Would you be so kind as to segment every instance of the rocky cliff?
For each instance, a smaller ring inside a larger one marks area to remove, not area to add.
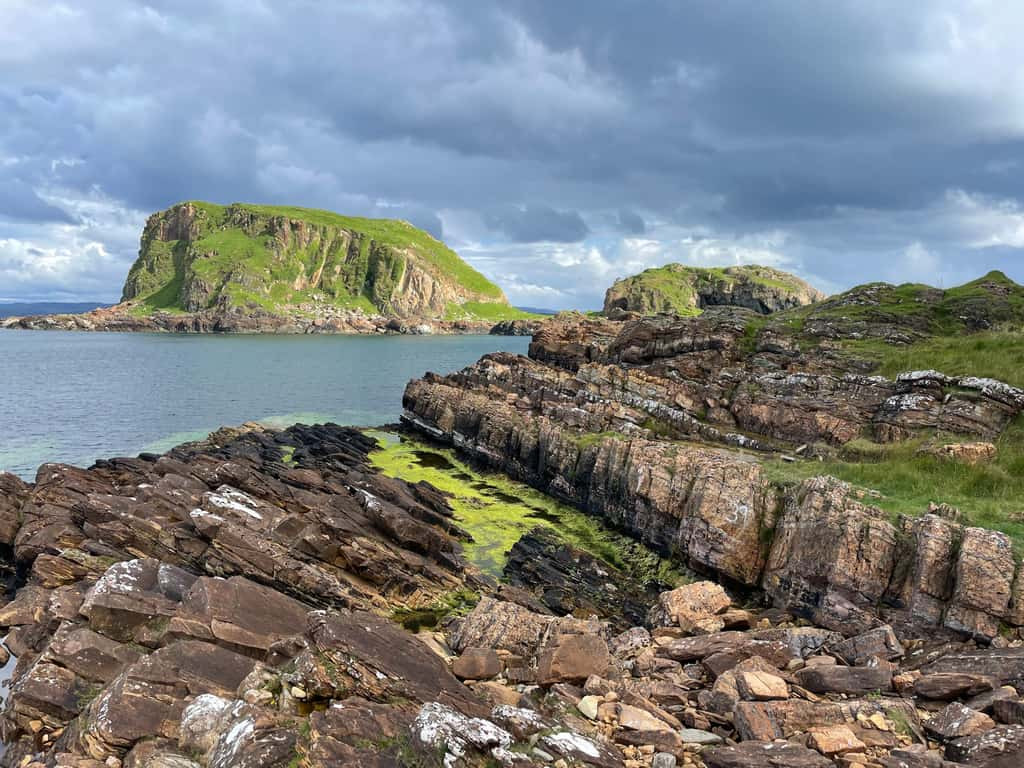
[[[642,314],[673,313],[684,316],[693,316],[710,306],[733,306],[744,307],[763,314],[805,305],[824,299],[825,295],[794,275],[772,268],[753,265],[722,268],[706,268],[670,264],[616,281],[606,292],[603,312],[607,315],[617,311],[633,312]]]
[[[236,204],[225,206],[202,202],[184,202],[151,216],[144,227],[138,256],[125,281],[120,305],[83,314],[17,318],[3,322],[6,327],[34,329],[171,331],[178,332],[365,333],[380,332],[487,332],[499,323],[535,325],[537,317],[511,307],[501,290],[434,237],[404,221],[350,217],[312,209]]]
[[[1024,412],[1024,389],[968,370],[906,370],[892,377],[878,376],[876,352],[897,348],[916,363],[942,359],[944,339],[962,349],[962,334],[1024,320],[1024,289],[997,273],[945,292],[920,286],[864,286],[827,302],[763,318],[748,310],[720,307],[693,318],[662,316],[622,322],[569,316],[549,322],[534,336],[529,358],[497,353],[460,372],[412,381],[405,392],[406,423],[420,431],[629,530],[657,549],[734,583],[761,589],[777,604],[844,633],[863,631],[884,619],[898,625],[943,627],[990,641],[1003,626],[1017,628],[1024,622],[1024,578],[1016,578],[1012,539],[1008,533],[983,529],[932,497],[938,514],[927,515],[928,501],[900,516],[871,503],[900,501],[831,477],[814,477],[815,467],[855,445],[873,461],[885,461],[887,446],[958,447],[968,441],[995,442]],[[1020,446],[1011,441],[1005,470],[979,471],[975,492],[990,481],[998,501],[982,519],[1016,533],[1012,475]],[[913,472],[934,470],[934,476],[966,473],[940,458],[908,458],[892,468],[910,484],[930,482]],[[778,466],[806,469],[794,481],[777,479]],[[997,338],[1021,351],[1021,335],[1011,329]]]
[[[361,307],[371,313],[438,319],[471,303],[493,304],[497,310],[510,308],[500,289],[462,261],[454,252],[428,234],[403,221],[365,219],[306,209],[236,204],[222,206],[200,202],[186,202],[149,217],[142,235],[139,255],[125,282],[122,301],[139,301],[144,307],[195,312],[216,306],[243,307],[252,304],[280,315],[316,300],[342,307]]]

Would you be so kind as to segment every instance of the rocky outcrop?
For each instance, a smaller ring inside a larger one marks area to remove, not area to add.
[[[536,329],[537,317],[510,307],[502,291],[435,238],[403,221],[362,219],[302,208],[185,202],[150,216],[142,233],[139,254],[126,279],[120,305],[77,315],[51,315],[5,319],[3,327],[31,329],[253,333],[479,333],[522,334]]]
[[[948,375],[932,370],[908,371],[892,379],[870,374],[870,367],[837,347],[786,336],[745,309],[717,308],[696,318],[662,317],[617,321],[568,315],[549,321],[535,334],[528,358],[504,353],[490,354],[466,369],[443,377],[430,374],[406,386],[404,422],[411,428],[627,530],[648,545],[699,570],[748,588],[761,588],[774,603],[849,635],[869,630],[883,620],[913,634],[926,625],[985,640],[995,639],[1001,625],[1020,628],[1024,593],[1007,537],[930,514],[914,519],[895,519],[847,484],[824,476],[786,487],[770,482],[755,455],[813,458],[868,435],[880,444],[940,432],[993,440],[1024,410],[1024,391],[993,379]],[[890,333],[900,330],[886,319]]]
[[[31,484],[0,475],[0,541],[18,580],[0,615],[12,683],[1,716],[5,766],[212,768],[323,766],[487,768],[637,768],[739,766],[917,765],[1021,757],[1024,668],[1022,640],[986,649],[969,640],[935,645],[934,629],[901,645],[892,626],[878,624],[850,638],[776,609],[738,609],[720,585],[700,581],[658,594],[601,569],[595,560],[536,531],[527,535],[508,563],[515,584],[496,585],[460,557],[461,532],[443,495],[427,484],[412,485],[373,473],[366,458],[373,441],[356,431],[330,425],[269,431],[253,427],[227,429],[164,454],[102,461],[87,470],[44,464]],[[870,514],[852,506],[846,529],[829,517],[847,502],[843,488],[820,481],[782,509],[777,525],[803,527],[803,515],[844,532],[821,558],[836,557]],[[931,585],[932,598],[960,606],[956,619],[995,608],[1002,598],[994,582],[962,587],[969,561],[955,554],[951,589]],[[455,590],[481,595],[468,612],[414,635],[390,617],[392,610],[440,605]],[[815,589],[815,569],[772,555],[766,561],[780,582]],[[978,557],[995,561],[987,578],[998,581],[999,543],[974,528],[959,536]],[[825,569],[821,576],[846,598],[849,584]],[[927,583],[907,573],[910,593]],[[945,541],[930,522],[929,538]]]
[[[405,317],[442,317],[451,305],[461,305],[468,301],[508,303],[501,291],[433,237],[405,222],[345,217],[323,211],[238,204],[223,206],[200,202],[185,202],[150,216],[143,231],[139,255],[126,280],[121,301],[147,300],[159,306],[194,312],[219,304],[244,307],[250,301],[284,306],[297,305],[312,296],[341,305],[362,301],[384,314]]]
[[[662,267],[649,269],[637,275],[618,280],[607,290],[604,301],[604,314],[609,315],[622,312],[643,314],[672,313],[683,315],[693,315],[708,307],[724,305],[742,307],[764,314],[809,304],[824,299],[825,295],[798,277],[774,268],[758,266],[735,266],[723,268],[707,268],[670,264]]]

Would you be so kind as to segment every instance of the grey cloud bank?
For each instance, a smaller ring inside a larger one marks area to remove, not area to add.
[[[445,239],[521,305],[594,308],[613,278],[670,261],[698,264],[760,262],[795,271],[829,292],[874,279],[951,285],[997,268],[1024,282],[1024,58],[1014,34],[1024,22],[1024,7],[1008,2],[834,2],[826,10],[789,2],[496,2],[385,0],[369,3],[78,0],[10,0],[0,13],[0,299],[117,299],[146,214],[182,199],[290,203],[356,214],[403,217]]]

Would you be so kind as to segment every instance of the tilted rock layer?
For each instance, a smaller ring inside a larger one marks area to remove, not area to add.
[[[724,588],[704,581],[654,596],[636,588],[624,600],[608,592],[602,618],[585,604],[606,599],[583,583],[578,603],[551,596],[576,575],[599,574],[596,561],[560,569],[580,557],[531,532],[513,586],[481,578],[460,556],[462,533],[438,490],[376,475],[366,461],[374,442],[357,431],[328,425],[269,432],[256,427],[225,430],[165,454],[101,461],[88,470],[44,464],[31,484],[0,474],[0,549],[19,587],[0,608],[1,656],[13,680],[0,717],[1,765],[22,768],[279,768],[352,766],[366,768],[662,768],[666,766],[774,768],[845,766],[948,768],[942,757],[974,765],[1017,765],[1024,754],[1024,649],[1020,640],[990,649],[930,631],[927,639],[901,643],[892,627],[876,622],[849,638],[775,609],[736,609]],[[780,513],[778,526],[793,524],[785,552],[773,546],[765,569],[789,589],[815,589],[818,570],[838,587],[865,583],[866,572],[830,573],[871,522],[838,485],[817,481]],[[988,594],[1000,594],[1001,542],[977,528],[958,533],[968,557],[943,547],[956,537],[927,518],[929,553],[901,583],[912,597],[949,603],[960,622],[991,607]],[[818,562],[788,562],[809,525],[803,515],[828,516],[842,509],[854,516]],[[433,631],[407,632],[387,615],[397,608],[429,607],[477,591],[473,607]],[[955,563],[947,584],[929,580],[935,562]],[[987,562],[988,583],[964,578],[982,567],[968,558]]]
[[[1011,543],[1004,534],[960,525],[934,515],[895,521],[848,485],[832,478],[815,478],[785,489],[771,483],[753,454],[792,451],[807,455],[863,436],[884,443],[942,431],[992,440],[1024,409],[1024,391],[992,379],[913,370],[892,379],[870,374],[870,366],[820,339],[813,306],[794,336],[789,318],[765,325],[746,309],[717,308],[695,318],[661,316],[628,321],[563,317],[546,323],[533,338],[529,358],[503,353],[489,355],[462,371],[443,377],[430,374],[407,385],[404,420],[413,428],[630,531],[650,545],[693,566],[750,587],[762,587],[775,602],[847,634],[867,630],[885,615],[897,626],[930,625],[981,638],[995,638],[1001,622],[1016,627],[1024,614],[1024,579],[1016,579]],[[940,319],[955,302],[963,311],[959,321],[985,326],[976,292],[992,291],[991,312],[1017,311],[1019,289],[991,276],[932,302]],[[908,311],[910,332],[883,312],[876,324],[860,290],[848,295],[862,328],[888,334],[931,332],[929,322]],[[831,304],[826,312],[830,323],[844,323]]]

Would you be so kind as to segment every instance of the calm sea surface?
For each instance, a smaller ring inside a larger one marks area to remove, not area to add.
[[[401,395],[407,381],[429,370],[442,373],[462,368],[489,352],[503,350],[526,354],[528,337],[471,336],[379,337],[317,336],[221,336],[9,331],[0,330],[0,468],[31,480],[39,463],[58,461],[86,466],[97,458],[163,451],[184,441],[200,438],[219,427],[253,420],[279,426],[327,421],[367,427],[396,421],[401,411]]]

